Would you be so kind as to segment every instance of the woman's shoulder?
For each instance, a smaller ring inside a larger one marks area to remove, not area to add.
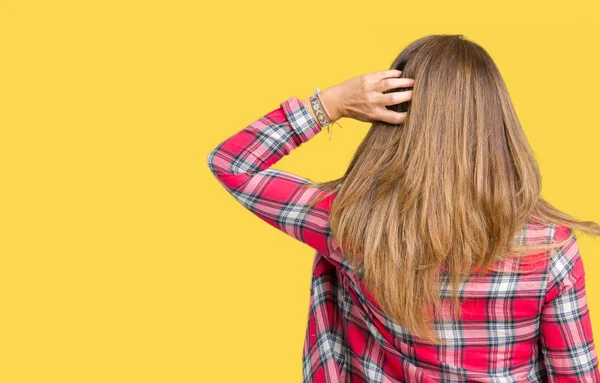
[[[529,220],[514,236],[513,243],[514,247],[529,246],[535,247],[526,255],[522,256],[510,256],[499,259],[495,262],[494,271],[504,271],[512,273],[517,272],[527,273],[534,272],[543,273],[547,272],[555,252],[555,250],[548,249],[549,246],[567,238],[572,233],[568,226],[557,225],[550,223],[545,223],[533,220]],[[541,250],[536,250],[535,246],[545,246]]]

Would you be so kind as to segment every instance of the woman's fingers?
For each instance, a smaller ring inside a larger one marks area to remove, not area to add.
[[[381,93],[379,97],[383,105],[393,105],[397,104],[411,100],[413,92],[411,89],[406,91],[392,92],[390,93],[382,94]]]
[[[384,107],[378,110],[378,114],[376,117],[377,120],[383,121],[392,124],[400,124],[404,122],[407,116],[407,112],[397,112],[389,110]]]
[[[382,92],[393,89],[400,88],[406,88],[414,86],[414,79],[408,78],[387,78],[379,81],[376,85],[376,90]]]
[[[407,113],[389,110],[384,106],[399,104],[408,101],[412,98],[412,90],[384,93],[387,91],[399,88],[411,88],[414,84],[414,80],[410,78],[398,78],[402,74],[401,70],[393,69],[369,73],[365,75],[357,76],[339,85],[342,91],[337,93],[344,95],[344,99],[339,103],[343,106],[344,112],[339,115],[356,119],[361,121],[374,120],[383,121],[392,124],[399,124],[405,121]]]

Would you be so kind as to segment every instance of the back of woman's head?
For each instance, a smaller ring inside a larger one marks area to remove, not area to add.
[[[449,271],[454,288],[477,268],[484,272],[497,260],[517,256],[523,260],[533,250],[548,250],[561,244],[517,248],[517,233],[527,225],[564,225],[590,233],[600,234],[600,227],[592,222],[582,222],[554,208],[540,197],[541,177],[538,166],[516,114],[501,74],[490,56],[482,47],[460,35],[429,35],[409,44],[393,62],[390,68],[402,70],[402,77],[414,79],[412,100],[387,108],[408,113],[401,125],[374,122],[356,152],[344,176],[336,180],[320,184],[326,190],[337,193],[331,211],[331,224],[334,235],[342,245],[344,254],[389,317],[431,341],[439,341],[430,329],[431,314],[440,310],[438,282],[441,271]],[[455,314],[459,315],[458,295],[454,294]]]

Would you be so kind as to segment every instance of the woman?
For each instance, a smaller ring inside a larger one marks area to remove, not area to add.
[[[303,352],[303,379],[307,382],[600,382],[600,376],[585,291],[584,268],[573,229],[599,236],[600,228],[595,222],[578,220],[556,209],[540,197],[541,175],[498,69],[485,49],[459,35],[431,35],[417,40],[404,49],[387,70],[355,77],[303,100],[292,97],[216,147],[208,156],[209,167],[218,180],[240,203],[263,220],[315,249],[309,318]],[[341,117],[373,123],[342,178],[321,184],[271,168],[273,164]]]

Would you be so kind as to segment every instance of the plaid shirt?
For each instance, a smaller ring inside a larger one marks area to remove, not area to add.
[[[271,168],[273,164],[318,133],[322,128],[296,97],[291,97],[274,110],[255,121],[217,146],[207,157],[209,167],[223,187],[246,208],[266,222],[316,250],[312,273],[308,321],[303,349],[303,382],[600,382],[600,377],[585,289],[584,269],[575,235],[568,227],[527,225],[514,240],[521,243],[540,238],[547,241],[571,238],[568,244],[552,252],[550,261],[544,260],[541,268],[522,275],[511,271],[522,267],[516,259],[502,263],[504,271],[470,278],[460,286],[463,317],[456,322],[449,314],[436,322],[436,331],[449,343],[440,347],[420,339],[389,319],[355,276],[354,271],[342,256],[340,246],[331,235],[328,215],[335,193],[312,209],[307,206],[307,200],[320,191],[314,187],[299,188],[309,180]],[[450,302],[450,281],[443,275],[439,283],[443,302]]]

